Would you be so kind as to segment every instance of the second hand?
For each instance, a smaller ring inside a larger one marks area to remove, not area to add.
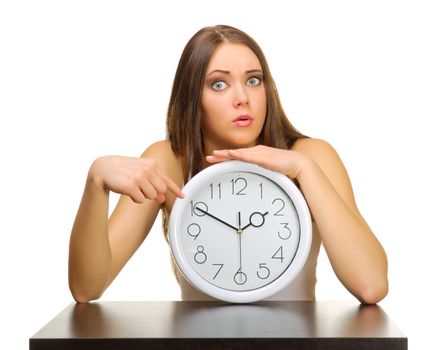
[[[241,229],[241,214],[242,213],[238,212],[238,235],[239,253],[239,271],[241,272],[240,276],[240,280],[241,284],[243,282],[242,267],[242,262],[241,243],[241,236],[243,231]]]

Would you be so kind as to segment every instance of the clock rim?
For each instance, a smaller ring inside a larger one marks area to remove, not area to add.
[[[283,289],[292,282],[304,267],[310,252],[312,241],[312,227],[311,216],[306,202],[303,195],[296,186],[287,176],[262,167],[256,164],[235,160],[231,160],[212,165],[198,173],[188,181],[182,190],[185,198],[177,198],[170,213],[168,235],[170,249],[176,264],[182,274],[193,286],[209,296],[232,303],[244,303],[253,302],[268,298]],[[182,215],[190,197],[202,186],[203,182],[225,172],[232,172],[235,171],[243,171],[258,174],[267,178],[279,185],[289,197],[298,213],[300,228],[300,242],[294,257],[284,272],[272,282],[262,287],[246,291],[233,291],[219,287],[209,282],[199,275],[187,260],[180,243],[181,225]]]

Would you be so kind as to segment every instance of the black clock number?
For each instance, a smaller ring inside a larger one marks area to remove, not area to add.
[[[222,192],[221,183],[218,183],[215,187],[214,183],[212,183],[209,185],[210,189],[210,198],[213,199],[216,197],[216,198],[221,199],[222,197]]]
[[[279,210],[278,210],[272,215],[277,216],[283,216],[285,215],[281,213],[285,207],[285,202],[281,198],[277,198],[271,203],[274,205],[279,206]],[[279,204],[274,204],[277,203]]]
[[[247,188],[248,184],[247,181],[245,178],[239,177],[239,178],[231,180],[232,186],[232,194],[235,195],[245,195],[248,193],[242,192]]]
[[[241,285],[245,284],[247,280],[247,276],[243,271],[242,273],[242,268],[239,268],[234,276],[234,281],[236,284]]]
[[[213,278],[213,280],[216,279],[217,275],[219,274],[222,269],[224,265],[225,264],[213,264],[213,266],[218,266],[218,269],[216,273]]]
[[[195,239],[193,240],[196,240],[198,236],[199,236],[201,232],[201,228],[198,224],[194,223],[188,225],[187,230],[188,235],[189,235]]]
[[[259,185],[260,191],[260,198],[263,199],[263,185],[262,181]]]
[[[199,216],[201,217],[207,214],[203,212],[208,212],[208,207],[206,203],[200,201],[196,203],[193,202],[195,201],[190,201],[191,211],[191,216]],[[202,210],[203,211],[198,210],[197,211],[197,207]]]
[[[207,259],[207,255],[204,252],[204,247],[201,245],[200,244],[197,248],[197,251],[194,256],[194,259],[197,264],[201,264],[205,263]]]
[[[291,236],[292,232],[290,228],[288,227],[288,223],[281,223],[281,224],[286,231],[278,231],[278,235],[280,239],[285,240],[289,239]]]
[[[284,259],[283,252],[283,247],[281,246],[275,253],[272,257],[272,259],[277,259],[281,261],[282,264]]]
[[[258,278],[263,279],[267,279],[270,275],[270,270],[267,268],[266,263],[260,263],[259,266],[259,270],[258,268],[257,274]]]

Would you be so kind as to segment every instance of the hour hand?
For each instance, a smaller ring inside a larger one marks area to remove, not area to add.
[[[220,219],[206,211],[198,207],[196,207],[195,210],[197,210],[203,213],[224,224],[236,231],[239,229],[226,222]]]
[[[265,217],[268,213],[268,211],[264,213],[256,212],[255,212],[251,214],[249,219],[249,223],[246,225],[241,229],[242,231],[249,227],[250,226],[256,227],[260,227],[264,224],[265,220]]]

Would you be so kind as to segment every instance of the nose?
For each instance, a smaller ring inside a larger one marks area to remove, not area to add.
[[[247,104],[248,104],[249,98],[248,100],[248,95],[245,89],[246,88],[245,86],[241,84],[237,84],[235,87],[233,100],[233,104],[234,108],[237,108],[242,105]]]

